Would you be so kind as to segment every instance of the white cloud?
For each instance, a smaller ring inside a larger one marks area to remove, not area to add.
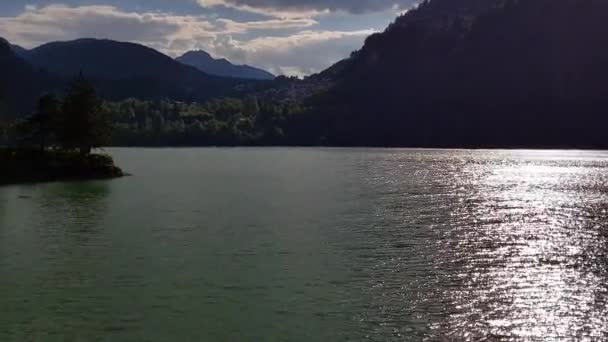
[[[0,17],[0,34],[10,41],[19,43],[27,47],[33,47],[49,41],[72,39],[84,37],[99,38],[107,38],[128,41],[136,41],[146,43],[157,43],[159,39],[167,41],[174,37],[196,39],[212,37],[213,25],[203,17],[193,16],[181,16],[152,12],[139,13],[122,11],[112,6],[101,5],[73,7],[62,5],[50,5],[42,8],[29,7],[21,14],[15,17]]]
[[[217,57],[224,57],[236,63],[244,63],[263,67],[277,74],[303,75],[318,71],[347,56],[353,50],[360,48],[366,36],[374,30],[337,31],[314,29],[319,24],[314,19],[290,17],[256,21],[239,22],[225,18],[218,19],[210,17],[191,15],[181,15],[158,12],[127,12],[113,6],[101,5],[81,6],[49,5],[44,7],[26,7],[23,13],[14,17],[0,17],[0,35],[13,42],[29,48],[51,41],[81,38],[104,38],[141,43],[173,56],[177,56],[189,50],[202,49]],[[286,29],[293,30],[294,34],[286,35]],[[244,39],[244,35],[257,37],[252,39]]]
[[[213,49],[230,59],[243,63],[247,63],[261,66],[276,74],[284,74],[302,76],[320,71],[347,56],[351,52],[361,47],[365,38],[376,31],[370,29],[355,31],[303,31],[286,37],[262,37],[247,41],[234,40],[229,37],[217,42]]]
[[[239,22],[228,19],[221,18],[216,21],[224,26],[224,33],[228,34],[245,33],[254,30],[282,30],[296,28],[308,28],[319,23],[313,19],[307,18],[297,18],[275,19],[259,21]]]

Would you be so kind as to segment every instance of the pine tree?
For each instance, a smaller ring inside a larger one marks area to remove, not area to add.
[[[43,95],[39,100],[37,111],[30,119],[30,126],[32,130],[32,140],[39,146],[41,153],[45,150],[55,129],[55,122],[60,118],[60,102],[53,94]]]
[[[58,128],[58,141],[63,148],[70,150],[77,150],[82,154],[89,154],[93,148],[100,147],[108,143],[110,138],[112,125],[111,120],[107,112],[103,108],[94,88],[84,77],[81,73],[73,82],[67,93],[62,105],[62,113]]]

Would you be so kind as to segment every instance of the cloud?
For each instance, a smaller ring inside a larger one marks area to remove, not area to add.
[[[332,30],[322,29],[314,18],[275,18],[253,21],[237,21],[230,19],[199,15],[182,15],[159,12],[143,12],[125,11],[110,5],[71,6],[55,4],[42,7],[27,6],[21,14],[14,17],[0,17],[0,35],[12,42],[31,48],[50,41],[67,40],[86,37],[93,38],[103,38],[141,43],[175,57],[187,51],[202,49],[217,57],[224,57],[236,63],[244,63],[263,67],[277,74],[304,75],[319,71],[345,57],[352,51],[360,48],[364,39],[374,30]]]
[[[214,25],[203,17],[195,16],[181,16],[152,12],[139,13],[122,11],[112,6],[99,5],[72,7],[64,5],[51,5],[39,8],[28,6],[22,14],[15,17],[0,17],[0,34],[10,41],[19,43],[27,47],[33,47],[49,41],[72,39],[85,37],[98,38],[107,38],[128,41],[135,41],[149,44],[168,43],[174,37],[184,39],[204,39],[213,37],[212,32]]]
[[[274,7],[255,4],[251,5],[244,1],[222,0],[198,0],[199,4],[204,7],[217,7],[219,6],[238,10],[239,11],[253,13],[261,15],[284,19],[289,18],[312,18],[324,14],[329,13],[328,9],[319,10],[308,8]]]
[[[224,33],[230,34],[241,33],[246,33],[255,30],[281,30],[297,28],[308,28],[319,23],[313,19],[307,18],[297,18],[275,19],[259,21],[239,22],[228,19],[221,18],[216,21],[224,26]]]
[[[199,4],[204,7],[222,6],[248,12],[268,15],[281,18],[308,17],[312,17],[333,12],[362,13],[376,12],[390,10],[401,10],[409,8],[419,1],[417,0],[198,0]]]
[[[351,52],[361,47],[364,39],[376,31],[370,29],[354,31],[303,31],[286,37],[262,37],[247,41],[234,40],[229,36],[215,42],[214,51],[221,54],[234,61],[261,66],[276,74],[282,74],[302,76],[317,72],[331,65],[347,56]]]

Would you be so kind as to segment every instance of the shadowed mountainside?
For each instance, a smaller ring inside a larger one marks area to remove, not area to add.
[[[344,61],[318,75],[311,77],[311,81],[330,78],[335,85],[327,94],[314,98],[312,114],[302,121],[307,123],[310,141],[326,141],[331,145],[432,146],[551,146],[608,147],[603,129],[608,123],[605,113],[608,108],[608,2],[601,0],[493,0],[430,0],[400,17],[384,32],[369,37],[363,48]]]
[[[36,99],[44,89],[56,87],[57,80],[46,73],[36,69],[15,54],[14,49],[6,40],[0,38],[0,71],[2,76],[0,78],[0,99],[4,104],[8,108],[4,108],[4,113],[0,111],[0,116],[10,115],[14,115],[14,109],[23,107],[30,108],[34,105]],[[0,121],[7,119],[0,117]]]

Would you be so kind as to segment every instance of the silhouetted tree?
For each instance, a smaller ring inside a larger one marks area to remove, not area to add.
[[[108,143],[110,139],[112,126],[110,117],[107,112],[103,110],[101,103],[97,96],[94,88],[84,77],[81,73],[73,82],[67,93],[62,105],[62,114],[59,122],[58,137],[58,141],[63,148],[68,149],[75,149],[79,150],[81,154],[89,154],[93,148],[100,147]]]
[[[32,139],[39,147],[41,152],[43,152],[49,143],[49,141],[56,128],[55,124],[60,117],[60,102],[57,97],[51,94],[49,94],[41,97],[38,102],[37,112],[29,119]]]
[[[3,145],[7,143],[8,137],[8,133],[9,121],[7,112],[5,102],[3,98],[1,90],[0,91],[0,145]]]
[[[42,96],[39,100],[36,112],[32,115],[24,119],[17,121],[15,127],[17,137],[20,144],[33,146],[37,146],[41,152],[44,152],[50,141],[51,136],[55,134],[57,126],[56,124],[60,117],[60,102],[55,96],[50,94]]]

